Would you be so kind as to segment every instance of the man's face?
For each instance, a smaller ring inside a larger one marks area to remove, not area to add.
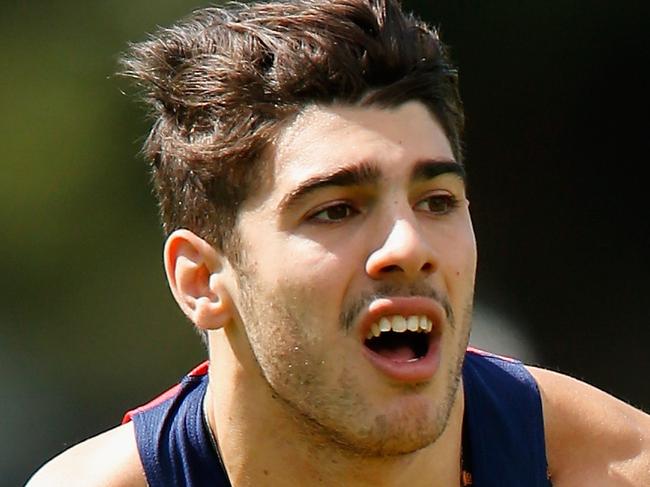
[[[475,242],[468,209],[462,169],[456,164],[441,126],[420,103],[411,102],[392,109],[344,106],[307,108],[281,135],[275,147],[269,182],[243,206],[238,224],[243,253],[236,302],[254,360],[278,401],[310,426],[309,430],[348,449],[372,456],[412,452],[434,442],[443,431],[457,392],[461,363],[469,334],[476,259]]]

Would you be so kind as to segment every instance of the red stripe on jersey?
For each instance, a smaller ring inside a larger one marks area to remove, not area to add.
[[[484,351],[480,349],[469,346],[468,348],[467,346],[467,352],[468,352],[487,357],[496,357],[512,363],[517,363],[520,361],[519,360],[509,357],[492,353],[490,352]]]
[[[205,361],[197,366],[188,373],[187,375],[192,377],[196,376],[200,376],[204,375],[208,373],[209,363],[209,361]]]
[[[175,396],[178,392],[182,384],[177,384],[172,387],[152,400],[143,405],[126,412],[122,420],[122,424],[128,423],[132,420],[134,415],[140,412],[154,407]],[[190,371],[186,376],[195,377],[205,375],[208,371],[209,362],[205,361]]]

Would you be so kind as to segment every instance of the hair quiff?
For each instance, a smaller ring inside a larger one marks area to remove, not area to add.
[[[152,164],[153,182],[166,235],[177,228],[188,228],[231,256],[236,256],[238,250],[233,233],[239,207],[249,194],[259,175],[263,151],[275,137],[284,123],[309,104],[337,102],[364,105],[396,106],[410,100],[418,100],[425,104],[443,126],[457,160],[461,163],[462,106],[457,87],[457,76],[434,29],[410,15],[403,13],[397,0],[293,0],[247,5],[239,3],[197,10],[191,16],[170,28],[161,29],[144,42],[133,44],[122,60],[123,74],[136,79],[152,112],[154,124],[144,146],[144,154]]]

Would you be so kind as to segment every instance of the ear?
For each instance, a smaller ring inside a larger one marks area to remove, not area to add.
[[[232,301],[225,282],[227,273],[228,265],[227,259],[207,242],[190,231],[185,229],[175,230],[167,239],[164,248],[164,261],[167,278],[173,295],[182,310],[195,325],[203,330],[213,330],[227,325],[233,317]]]

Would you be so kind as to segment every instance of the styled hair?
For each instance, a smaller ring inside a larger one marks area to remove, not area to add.
[[[153,180],[165,234],[182,227],[189,229],[229,255],[237,255],[237,244],[233,234],[239,208],[259,183],[263,153],[283,126],[308,105],[339,103],[393,107],[412,100],[421,101],[442,125],[457,161],[462,162],[463,109],[458,90],[457,74],[435,29],[402,10],[398,0],[290,0],[282,2],[247,4],[236,3],[197,10],[186,19],[169,28],[161,29],[144,42],[133,44],[122,59],[123,74],[134,79],[142,87],[144,100],[149,105],[154,124],[142,150],[151,164]]]

